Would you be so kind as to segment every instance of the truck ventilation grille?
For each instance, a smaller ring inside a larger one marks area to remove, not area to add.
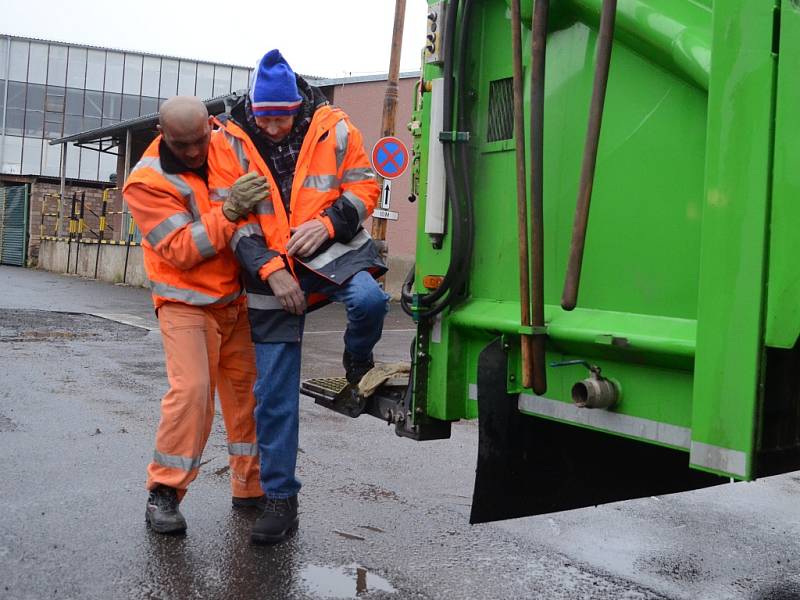
[[[490,81],[488,116],[487,142],[493,142],[503,140],[512,139],[513,135],[513,78]]]

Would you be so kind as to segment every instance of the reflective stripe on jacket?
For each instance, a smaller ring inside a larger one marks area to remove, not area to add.
[[[237,299],[242,293],[239,277],[239,264],[228,245],[237,227],[225,218],[222,212],[222,199],[210,197],[209,190],[218,188],[216,176],[209,170],[209,185],[193,172],[167,173],[162,168],[159,153],[160,135],[150,145],[132,170],[123,190],[123,196],[143,237],[142,243],[145,267],[156,309],[168,300],[198,306],[223,305]],[[227,146],[220,133],[213,132],[209,149],[209,159],[214,154],[216,163],[227,157]]]
[[[265,281],[274,271],[287,267],[296,274],[296,261],[323,278],[335,283],[344,283],[358,271],[367,270],[377,275],[386,271],[371,236],[361,225],[375,208],[380,189],[364,149],[362,136],[342,110],[322,105],[314,113],[297,160],[288,216],[272,173],[246,132],[230,119],[220,118],[218,123],[228,144],[228,155],[220,165],[210,162],[209,167],[231,183],[249,169],[269,178],[272,194],[271,202],[262,202],[246,222],[241,223],[231,240],[231,245],[244,269],[253,337],[256,342],[279,342],[300,341],[302,321],[282,309]],[[325,225],[330,237],[312,256],[300,258],[285,256],[292,229],[312,219],[318,219]],[[310,310],[326,302],[325,296],[313,295],[308,300]],[[225,172],[233,165],[239,165],[235,172]]]

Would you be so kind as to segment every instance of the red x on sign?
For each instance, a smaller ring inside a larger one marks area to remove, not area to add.
[[[378,140],[372,150],[371,159],[372,165],[377,174],[386,179],[395,179],[404,173],[409,163],[409,154],[407,148],[399,138],[388,136]]]

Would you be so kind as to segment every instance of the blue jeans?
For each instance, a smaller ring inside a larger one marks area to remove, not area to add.
[[[301,343],[255,343],[257,378],[254,390],[257,404],[255,409],[256,429],[260,460],[260,477],[262,489],[269,498],[285,498],[296,495],[302,485],[295,474],[298,445]],[[345,305],[349,324],[344,336],[345,348],[357,360],[367,360],[381,336],[389,298],[368,272],[362,270],[341,286],[320,280],[306,286],[305,292],[320,292]]]

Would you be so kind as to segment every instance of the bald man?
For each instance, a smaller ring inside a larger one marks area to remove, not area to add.
[[[270,197],[266,179],[249,172],[227,188],[206,168],[209,155],[219,151],[222,134],[213,132],[205,105],[195,97],[174,97],[164,103],[159,114],[159,136],[152,142],[130,174],[123,190],[124,198],[143,237],[143,255],[163,342],[169,387],[161,402],[161,417],[155,440],[155,452],[147,470],[146,523],[158,533],[182,533],[188,526],[178,507],[190,483],[196,478],[213,420],[215,391],[219,396],[227,434],[233,507],[259,507],[265,503],[260,485],[254,417],[255,402],[252,391],[255,377],[255,363],[248,322],[246,305],[240,284],[238,263],[229,246],[239,220],[249,214],[257,203]]]

